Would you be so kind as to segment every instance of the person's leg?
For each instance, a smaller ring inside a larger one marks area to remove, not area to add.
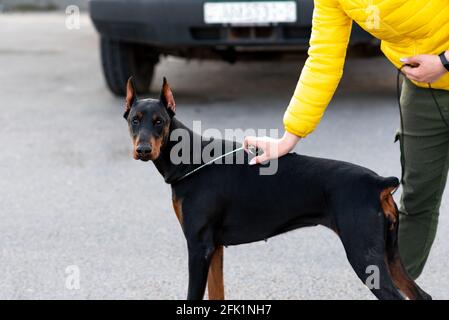
[[[436,234],[441,199],[446,183],[449,160],[449,130],[442,120],[438,109],[433,100],[429,89],[419,88],[406,79],[403,85],[401,100],[403,113],[404,131],[402,136],[403,150],[403,157],[405,164],[403,191],[401,201],[399,231],[399,249],[402,260],[410,276],[415,279],[421,274],[427,259]],[[449,91],[435,90],[435,94],[442,108],[444,116],[449,120]]]

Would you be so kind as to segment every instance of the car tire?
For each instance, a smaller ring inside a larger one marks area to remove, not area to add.
[[[129,77],[132,76],[137,93],[144,94],[149,93],[151,83],[153,78],[155,67],[159,60],[159,53],[152,47],[145,45],[124,42],[103,36],[100,41],[102,66],[104,75],[107,85],[111,92],[118,96],[122,96],[126,95],[126,83]]]
[[[357,57],[363,57],[368,58],[373,57],[377,57],[382,55],[382,52],[380,48],[380,41],[374,40],[373,41],[354,44],[351,49],[352,55],[352,56]]]

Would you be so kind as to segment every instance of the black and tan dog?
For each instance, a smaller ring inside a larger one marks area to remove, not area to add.
[[[378,286],[374,284],[370,289],[378,299],[430,299],[431,297],[418,287],[405,271],[398,253],[397,237],[398,215],[391,193],[400,184],[397,178],[384,178],[365,168],[344,162],[310,157],[291,153],[279,159],[277,173],[273,175],[259,175],[259,166],[248,166],[248,154],[243,151],[236,152],[232,157],[243,156],[244,164],[213,164],[205,166],[187,177],[184,176],[202,164],[182,163],[176,164],[171,160],[173,149],[180,144],[184,146],[178,153],[187,152],[191,160],[195,155],[192,146],[194,139],[202,139],[199,152],[218,140],[205,140],[195,134],[175,118],[175,102],[170,88],[165,79],[159,100],[149,99],[137,100],[131,78],[127,85],[126,110],[125,114],[133,142],[135,159],[146,161],[152,160],[165,181],[171,185],[174,210],[181,225],[188,244],[188,260],[189,274],[188,299],[202,299],[207,285],[210,299],[224,299],[223,270],[223,246],[242,244],[261,240],[302,227],[322,225],[332,229],[341,239],[348,259],[358,277],[365,283],[371,275],[368,266],[377,266],[379,273]],[[188,134],[174,142],[168,137],[178,128]],[[235,142],[217,141],[225,146],[238,147]]]

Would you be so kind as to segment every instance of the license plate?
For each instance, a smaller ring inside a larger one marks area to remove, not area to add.
[[[204,5],[204,21],[208,24],[220,24],[243,25],[289,23],[297,22],[297,5],[296,1],[237,1],[235,2],[206,2]]]

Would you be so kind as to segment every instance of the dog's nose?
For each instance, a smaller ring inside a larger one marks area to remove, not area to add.
[[[146,156],[150,155],[150,154],[152,150],[150,146],[148,145],[143,145],[145,146],[140,145],[138,147],[137,145],[136,151],[139,156]]]

